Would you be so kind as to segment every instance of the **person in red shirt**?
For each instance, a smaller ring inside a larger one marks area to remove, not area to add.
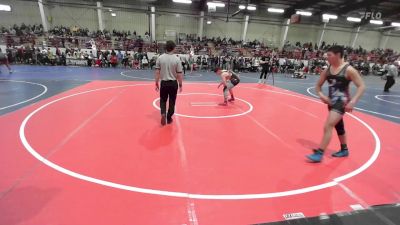
[[[11,70],[11,68],[9,64],[8,58],[6,54],[2,52],[1,47],[0,50],[0,65],[4,64],[8,69],[10,74],[14,71]],[[1,74],[1,70],[0,72]]]
[[[110,59],[110,64],[113,65],[111,66],[115,68],[117,66],[118,62],[117,56],[114,54],[113,54]]]

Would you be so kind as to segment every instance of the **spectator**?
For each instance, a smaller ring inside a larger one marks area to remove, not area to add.
[[[122,53],[120,52],[122,51],[118,51],[117,56],[119,65],[120,63],[121,65],[124,57]]]
[[[143,69],[148,68],[149,64],[147,56],[144,56],[142,60],[142,67]]]
[[[109,60],[112,67],[115,68],[116,68],[116,67],[118,64],[118,59],[115,53],[115,52],[111,54],[110,55],[110,60]]]

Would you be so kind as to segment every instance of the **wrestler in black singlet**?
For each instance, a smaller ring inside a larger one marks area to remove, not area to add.
[[[346,105],[350,100],[349,85],[351,81],[346,78],[346,71],[349,65],[350,64],[346,64],[340,71],[339,73],[335,75],[331,73],[329,65],[327,72],[327,79],[329,86],[329,97],[331,101],[331,105],[329,105],[329,109],[330,111],[334,111],[343,115],[345,112],[345,107]]]

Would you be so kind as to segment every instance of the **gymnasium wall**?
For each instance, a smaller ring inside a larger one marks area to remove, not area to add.
[[[344,45],[351,46],[352,39],[353,37],[352,33],[354,29],[346,29],[342,28],[332,27],[327,26],[325,31],[323,41],[324,41],[329,44],[330,43],[337,43],[341,45]]]
[[[16,24],[20,25],[21,23],[30,24],[39,24],[41,23],[41,19],[39,11],[38,3],[36,2],[31,2],[11,0],[1,0],[1,4],[11,5],[13,11],[9,12],[0,11],[0,26],[4,26],[7,27]]]
[[[293,24],[289,25],[289,28],[287,36],[287,41],[290,41],[291,43],[295,43],[298,41],[301,43],[310,42],[314,43],[313,44],[318,42],[320,33],[322,26],[321,26],[297,24],[291,25]]]
[[[87,2],[77,1],[76,4],[71,4],[71,0],[58,0],[65,4],[61,5],[57,4],[45,4],[45,10],[46,16],[50,27],[59,25],[68,26],[77,26],[96,30],[99,28],[95,3],[91,1]],[[103,11],[104,23],[105,29],[128,30],[132,31],[136,30],[138,34],[142,35],[149,30],[149,12],[147,7],[139,5],[134,6],[123,3],[116,3],[104,1],[104,7],[111,7],[115,8],[116,17],[112,17],[110,12],[106,10]],[[156,40],[166,40],[165,32],[173,30],[178,35],[179,33],[192,34],[197,34],[199,23],[199,13],[189,8],[179,10],[175,9],[158,7],[156,10]],[[279,46],[281,41],[284,29],[281,19],[269,16],[264,17],[254,16],[250,16],[246,39],[247,41],[257,39],[269,45]],[[12,6],[12,12],[0,12],[0,25],[5,26],[24,23],[27,24],[40,24],[41,20],[37,1],[2,0],[2,4],[8,4]],[[210,37],[231,37],[236,40],[240,40],[241,38],[244,26],[244,15],[239,15],[227,22],[222,13],[213,17],[207,17],[207,11],[204,21],[204,26],[203,35]],[[291,24],[288,31],[287,40],[293,43],[298,41],[302,43],[307,42],[317,43],[319,39],[323,25],[299,24]],[[344,45],[350,45],[355,35],[355,29],[342,27],[334,23],[329,23],[325,32],[323,41],[329,44],[334,42]],[[384,35],[377,31],[371,30],[366,30],[364,27],[360,32],[355,46],[361,46],[369,50],[379,47],[382,43]],[[400,51],[400,34],[391,34],[388,39],[386,47]],[[212,24],[206,24],[207,19],[212,20]]]
[[[156,16],[156,39],[159,40],[165,40],[165,32],[168,31],[175,31],[177,36],[179,33],[192,34],[197,34],[198,30],[198,18],[191,16],[187,16],[180,14],[173,15],[169,14],[159,14],[157,15]]]
[[[250,21],[248,27],[246,40],[248,40],[252,41],[256,39],[256,40],[260,40],[268,45],[279,46],[279,45],[281,38],[283,27],[278,25],[274,25],[256,22]]]
[[[149,15],[146,7],[140,8],[140,7],[136,10],[132,10],[132,6],[125,3],[120,3],[112,2],[111,3],[104,2],[103,7],[108,8],[106,7],[111,7],[114,9],[112,13],[116,13],[115,17],[111,16],[111,12],[105,10],[103,11],[104,25],[105,29],[110,30],[114,29],[120,31],[132,31],[130,32],[136,31],[138,35],[144,36],[145,32],[149,31]],[[97,24],[97,9],[96,12],[96,20]]]
[[[355,47],[362,46],[362,47],[368,49],[366,50],[370,50],[374,48],[378,48],[379,47],[379,43],[381,36],[381,35],[379,32],[375,31],[360,31],[358,38],[356,42]],[[397,39],[400,41],[400,38]],[[388,45],[387,47],[389,47]]]
[[[136,31],[138,35],[142,35],[142,37],[145,33],[145,32],[149,31],[149,15],[145,13],[136,12],[120,11],[116,11],[116,17],[111,16],[111,12],[105,12],[103,13],[104,21],[104,25],[107,30],[111,30],[114,29],[120,31],[124,30],[127,31],[132,31],[130,32]],[[96,14],[96,23],[98,23],[97,20],[97,11]]]
[[[205,19],[204,30],[204,35],[210,37],[219,37],[223,38],[224,37],[231,38],[235,40],[240,40],[241,38],[244,27],[244,25],[243,21],[234,21],[226,22],[226,20],[222,19],[214,19],[213,21],[212,19],[212,24],[206,24],[206,20]]]
[[[400,35],[397,37],[389,36],[386,46],[387,48],[391,48],[398,51],[399,53],[400,51]]]
[[[97,13],[95,9],[89,8],[74,7],[66,6],[50,5],[44,8],[48,9],[46,11],[46,15],[48,19],[48,23],[50,28],[56,26],[65,26],[69,27],[76,26],[86,28],[90,30],[97,30],[98,26]]]

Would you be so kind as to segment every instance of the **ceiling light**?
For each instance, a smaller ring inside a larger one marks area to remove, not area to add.
[[[347,21],[352,22],[361,22],[361,18],[353,17],[347,17]]]
[[[190,4],[192,3],[192,0],[173,0],[173,2],[177,3]]]
[[[252,5],[248,5],[250,6],[247,6],[247,10],[253,11],[256,10],[256,6]]]
[[[306,16],[312,16],[312,12],[304,11],[298,11],[295,13],[301,15]]]
[[[383,24],[383,21],[381,20],[370,20],[371,25],[372,24],[381,25]]]
[[[268,12],[277,13],[284,13],[284,9],[276,8],[268,8]]]
[[[5,11],[10,12],[11,10],[11,6],[9,5],[0,4],[0,11]]]
[[[337,15],[327,14],[323,14],[322,17],[323,15],[323,19],[329,19],[327,20],[332,19],[337,19],[338,18]]]
[[[221,2],[207,2],[207,5],[210,6],[221,7],[225,7],[225,4]]]
[[[391,26],[400,27],[400,22],[393,22],[392,21]]]

